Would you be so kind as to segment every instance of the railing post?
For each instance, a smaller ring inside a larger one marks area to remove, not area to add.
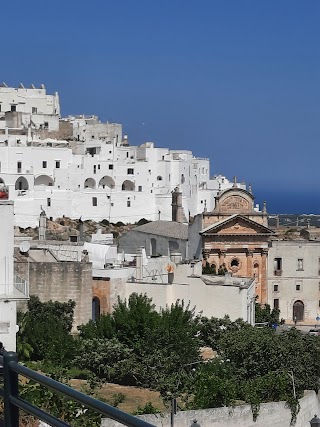
[[[19,427],[19,408],[11,403],[10,398],[12,396],[18,397],[18,374],[10,369],[10,362],[18,362],[18,355],[14,352],[4,352],[3,357],[4,383],[4,423],[5,427]]]

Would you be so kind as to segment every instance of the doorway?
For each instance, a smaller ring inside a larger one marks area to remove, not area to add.
[[[298,300],[297,302],[296,300],[293,306],[293,321],[303,321],[304,319],[304,304],[303,302]]]

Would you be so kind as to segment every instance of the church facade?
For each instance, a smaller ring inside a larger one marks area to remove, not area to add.
[[[267,271],[268,241],[273,234],[272,230],[268,228],[268,220],[265,203],[262,211],[259,211],[254,208],[254,198],[249,187],[249,191],[239,188],[235,182],[232,188],[220,192],[216,197],[216,204],[214,209],[210,212],[203,212],[203,228],[201,232],[202,238],[203,252],[204,260],[217,272],[226,271],[230,272],[233,276],[246,277],[253,277],[256,281],[256,288],[255,293],[259,302],[263,304],[267,302]]]

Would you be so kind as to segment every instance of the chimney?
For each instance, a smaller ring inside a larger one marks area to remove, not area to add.
[[[183,223],[184,221],[184,215],[182,205],[182,193],[180,192],[178,187],[176,187],[172,193],[172,221],[177,222]]]
[[[46,240],[46,230],[47,220],[45,211],[41,208],[42,210],[40,215],[39,224],[39,240]]]

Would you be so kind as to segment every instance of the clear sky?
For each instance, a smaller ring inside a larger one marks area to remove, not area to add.
[[[211,158],[211,174],[222,173],[231,178],[235,175],[253,185],[253,189],[260,199],[266,198],[273,211],[320,212],[320,126],[320,0],[136,0],[57,0],[53,2],[31,0],[20,2],[6,2],[1,5],[1,31],[2,35],[0,80],[13,87],[22,82],[26,85],[44,83],[49,93],[59,91],[63,115],[84,113],[99,115],[101,119],[123,123],[131,144],[139,144],[147,140],[154,140],[157,146],[192,150],[196,156]],[[303,196],[310,198],[303,205],[300,201]]]

